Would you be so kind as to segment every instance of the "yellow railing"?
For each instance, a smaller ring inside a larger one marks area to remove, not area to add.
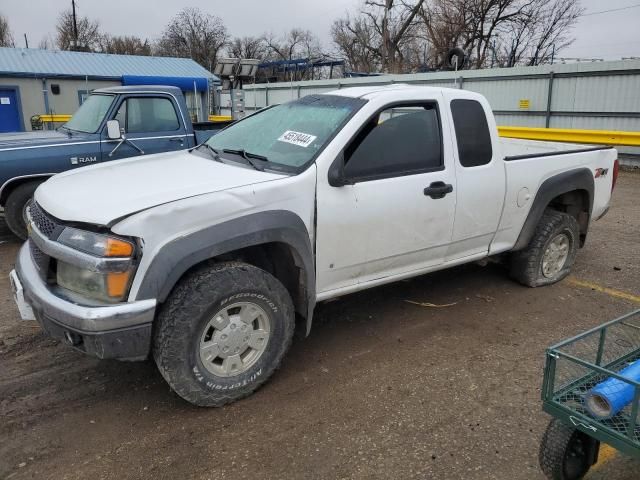
[[[626,131],[589,130],[571,129],[542,128],[503,126],[499,126],[498,129],[500,137],[548,141],[589,144],[621,146],[640,146],[640,132]],[[67,114],[42,114],[38,116],[43,123],[64,123],[70,120],[72,116]],[[224,122],[233,120],[231,116],[221,115],[209,115],[208,120],[212,122]]]
[[[38,116],[42,122],[49,123],[66,123],[71,119],[72,115],[66,114],[52,114],[54,115],[46,114],[42,114]]]
[[[640,146],[640,132],[624,131],[589,130],[569,129],[541,128],[501,126],[498,129],[500,137],[573,143],[607,145],[618,146]]]
[[[232,120],[232,116],[220,115],[209,115],[207,119],[211,122],[223,122],[230,121]]]
[[[38,115],[40,121],[46,123],[65,123],[71,119],[72,115],[66,114],[51,114],[53,115],[45,114]],[[231,116],[219,115],[209,115],[208,120],[212,122],[224,122],[233,120]]]

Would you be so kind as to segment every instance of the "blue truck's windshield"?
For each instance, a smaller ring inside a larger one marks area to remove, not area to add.
[[[99,127],[115,97],[112,95],[100,95],[94,94],[89,96],[68,122],[62,126],[70,130],[85,133],[95,133]]]
[[[270,162],[297,170],[309,163],[324,147],[333,136],[366,101],[358,98],[328,95],[311,95],[298,100],[277,106],[251,116],[227,128],[211,138],[206,144],[219,151],[228,150],[242,150],[267,158]]]

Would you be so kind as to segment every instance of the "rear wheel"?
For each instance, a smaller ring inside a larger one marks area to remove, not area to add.
[[[542,470],[547,477],[552,480],[577,480],[582,479],[597,460],[599,445],[598,441],[578,430],[568,426],[557,419],[552,419],[542,439],[539,455],[539,462]]]
[[[295,325],[293,306],[288,293],[282,284],[267,272],[251,265],[239,263],[222,263],[212,266],[206,266],[187,275],[172,292],[160,313],[154,337],[153,355],[160,372],[172,388],[184,399],[198,406],[220,406],[249,395],[263,384],[277,368],[290,345]]]
[[[575,218],[568,214],[550,209],[546,209],[527,248],[511,254],[510,271],[512,277],[524,285],[535,287],[555,283],[566,277],[570,272],[577,254],[580,233],[578,224]]]
[[[18,237],[25,241],[28,235],[26,225],[26,208],[32,199],[36,189],[42,182],[35,181],[22,184],[13,189],[7,198],[5,206],[5,221],[10,230]]]

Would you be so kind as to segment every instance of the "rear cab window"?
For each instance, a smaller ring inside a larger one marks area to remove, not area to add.
[[[456,99],[451,101],[451,109],[457,144],[459,161],[462,166],[467,168],[485,165],[491,162],[493,155],[491,137],[485,112],[480,102],[469,99]]]
[[[436,102],[425,101],[388,107],[374,115],[356,135],[345,149],[345,176],[355,181],[362,181],[401,176],[440,170],[444,169],[441,124]]]

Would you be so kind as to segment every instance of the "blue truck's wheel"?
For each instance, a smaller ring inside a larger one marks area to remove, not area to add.
[[[33,197],[35,191],[42,181],[31,181],[33,182],[24,183],[13,189],[10,193],[5,204],[5,220],[7,225],[12,232],[21,239],[24,240],[28,237],[24,214],[26,206]]]
[[[599,447],[599,442],[580,431],[563,423],[558,419],[554,418],[550,422],[542,440],[539,455],[539,462],[542,470],[547,477],[552,480],[581,480],[597,460]]]
[[[285,287],[269,273],[252,265],[236,262],[226,262],[212,265],[206,265],[187,274],[178,284],[162,307],[155,324],[153,355],[160,372],[175,392],[191,403],[201,406],[221,406],[249,395],[263,384],[278,367],[291,343],[295,324],[293,304]]]

